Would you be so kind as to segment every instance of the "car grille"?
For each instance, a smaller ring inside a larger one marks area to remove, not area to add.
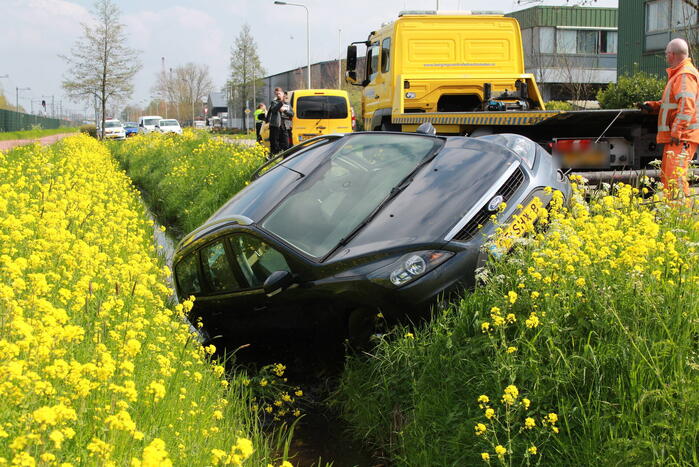
[[[487,223],[494,212],[487,210],[487,201],[481,208],[452,239],[459,241],[466,241],[472,238],[478,232],[479,228]],[[521,185],[524,179],[524,173],[519,166],[493,196],[501,195],[506,203]]]

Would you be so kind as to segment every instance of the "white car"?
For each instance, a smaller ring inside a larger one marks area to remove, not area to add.
[[[109,119],[104,121],[104,139],[111,139],[124,140],[126,137],[125,129],[120,121],[116,119]]]
[[[174,119],[161,119],[156,127],[156,129],[162,133],[171,133],[182,134],[182,129],[178,121]]]
[[[141,116],[139,119],[139,132],[146,134],[155,131],[159,123],[162,118],[163,117],[155,115],[153,116]]]

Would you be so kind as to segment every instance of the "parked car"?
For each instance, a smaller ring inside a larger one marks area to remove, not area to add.
[[[104,138],[109,139],[124,140],[126,137],[125,129],[119,120],[115,119],[109,119],[105,120],[104,127]]]
[[[291,338],[304,329],[324,333],[336,331],[359,343],[371,333],[371,323],[379,312],[391,322],[406,316],[421,316],[441,297],[473,286],[475,271],[491,254],[482,246],[497,228],[491,216],[508,225],[507,234],[487,243],[494,254],[506,253],[513,239],[522,234],[523,217],[533,222],[541,206],[546,206],[552,196],[545,186],[561,191],[568,200],[571,186],[555,161],[542,147],[520,135],[492,135],[476,138],[381,132],[363,132],[316,137],[288,150],[266,164],[270,168],[221,207],[214,215],[180,242],[173,259],[178,297],[196,296],[190,319],[203,321],[203,328],[209,336],[222,335],[236,345]]]
[[[136,136],[138,133],[138,123],[134,122],[125,122],[123,125],[125,130],[125,134],[127,138],[129,137]]]
[[[146,134],[151,132],[156,131],[156,126],[162,118],[161,116],[154,115],[152,116],[141,116],[139,119],[139,132]]]
[[[156,126],[156,130],[162,133],[171,133],[182,134],[182,129],[178,121],[174,119],[161,119]]]

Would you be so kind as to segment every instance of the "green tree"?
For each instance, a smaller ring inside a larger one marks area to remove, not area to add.
[[[632,75],[623,75],[619,77],[617,83],[611,83],[605,90],[600,90],[596,95],[602,109],[616,109],[633,108],[638,103],[651,100],[659,100],[665,87],[665,80],[661,79],[656,76],[643,72],[638,72]]]
[[[244,112],[248,103],[248,99],[252,97],[254,86],[260,87],[260,78],[264,75],[265,71],[261,64],[257,51],[257,45],[250,30],[250,26],[246,23],[242,27],[241,31],[235,41],[235,45],[231,50],[231,58],[230,62],[231,74],[229,85],[237,90],[238,102]],[[247,131],[247,121],[243,117],[243,128]],[[233,117],[229,107],[229,119]]]
[[[129,96],[133,90],[132,79],[141,66],[137,56],[137,51],[126,46],[125,26],[119,22],[120,10],[111,0],[96,0],[93,12],[93,20],[91,24],[81,23],[83,35],[74,45],[69,56],[59,56],[69,64],[67,75],[61,84],[71,98],[91,102],[94,98],[100,103],[102,138],[104,133],[104,121],[108,102]]]

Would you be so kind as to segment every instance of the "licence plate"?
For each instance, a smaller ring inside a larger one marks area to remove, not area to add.
[[[544,206],[543,203],[539,197],[534,197],[526,206],[519,211],[519,213],[514,215],[512,221],[503,233],[498,236],[495,241],[495,246],[503,253],[510,249],[516,239],[521,237],[533,229],[534,223],[538,220],[540,213]]]

